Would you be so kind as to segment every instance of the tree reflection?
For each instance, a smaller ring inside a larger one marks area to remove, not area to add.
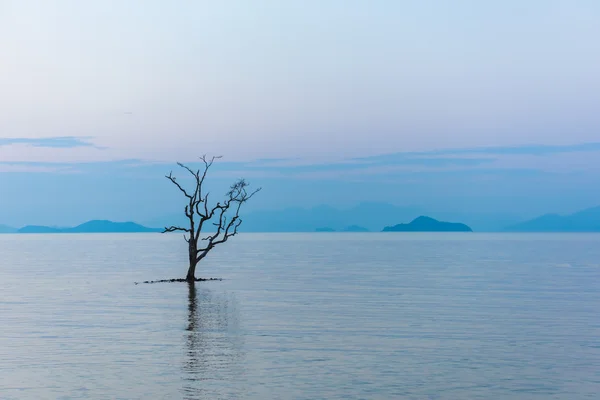
[[[199,288],[193,283],[188,283],[188,318],[185,337],[186,353],[183,368],[185,379],[185,385],[183,389],[186,399],[208,399],[229,398],[239,394],[239,379],[243,372],[242,360],[243,354],[242,338],[238,327],[239,318],[235,302],[225,294],[216,294],[205,288]]]

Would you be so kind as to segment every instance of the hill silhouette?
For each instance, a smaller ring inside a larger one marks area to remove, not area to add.
[[[372,232],[378,232],[392,221],[410,221],[421,215],[426,215],[440,221],[460,221],[477,231],[501,231],[507,224],[522,222],[525,218],[517,214],[466,212],[438,212],[417,206],[398,206],[388,203],[367,202],[345,209],[340,209],[325,205],[311,208],[292,208],[277,210],[253,211],[244,215],[244,221],[240,229],[244,232],[312,232],[321,227],[328,227],[338,231],[343,231],[348,227],[354,225],[363,227]],[[166,223],[153,223],[149,226],[162,226]]]
[[[361,226],[356,225],[352,225],[343,229],[343,232],[369,232],[369,229],[366,228]]]
[[[591,208],[569,215],[563,216],[556,214],[548,214],[517,224],[508,227],[504,231],[515,232],[600,232],[600,206]]]
[[[471,228],[465,224],[459,223],[442,222],[426,216],[421,216],[406,224],[400,224],[386,227],[382,230],[385,232],[472,232]]]
[[[60,233],[62,230],[58,228],[50,227],[46,226],[30,225],[29,225],[24,227],[17,230],[17,233]]]
[[[315,232],[336,232],[336,230],[332,228],[327,227],[323,227],[321,228],[317,228],[316,227]]]
[[[163,231],[160,229],[150,228],[131,222],[116,222],[105,220],[92,220],[74,227],[68,228],[57,228],[53,227],[29,225],[22,228],[17,231],[19,233],[133,233],[156,232]]]
[[[517,213],[471,212],[440,212],[416,206],[399,206],[382,202],[364,202],[348,208],[337,208],[325,205],[308,208],[294,208],[259,210],[244,212],[243,222],[239,232],[314,232],[318,229],[326,227],[338,231],[344,231],[346,227],[354,225],[363,227],[373,232],[378,232],[392,221],[410,221],[420,215],[426,215],[441,221],[460,221],[477,231],[501,231],[508,225],[520,222],[535,215],[521,215]],[[143,222],[147,226],[166,226],[187,224],[187,219],[183,213],[176,213],[151,219]]]
[[[421,211],[416,207],[400,207],[384,203],[361,203],[356,206],[346,209],[339,209],[325,205],[308,208],[290,208],[250,211],[243,214],[243,223],[240,228],[240,232],[313,232],[321,228],[328,228],[338,231],[342,231],[347,227],[354,225],[361,226],[373,231],[378,231],[391,220],[405,220],[416,217]],[[160,226],[181,225],[186,223],[186,217],[182,212],[144,222],[149,226]]]
[[[92,220],[72,228],[66,229],[65,232],[78,233],[94,232],[97,233],[124,233],[157,232],[162,231],[162,229],[150,228],[143,226],[133,222],[114,222],[106,220]]]
[[[17,232],[17,229],[6,225],[1,225],[0,223],[0,233],[13,233]]]

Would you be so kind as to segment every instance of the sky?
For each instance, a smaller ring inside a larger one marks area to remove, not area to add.
[[[182,201],[164,177],[179,161],[194,164],[202,154],[223,155],[210,178],[216,194],[226,189],[228,183],[242,176],[263,189],[248,209],[311,207],[323,204],[346,207],[362,202],[384,202],[399,205],[419,205],[436,211],[516,213],[524,217],[550,212],[568,213],[600,204],[600,61],[600,3],[594,0],[417,1],[385,0],[188,1],[0,0],[0,224],[19,226],[27,224],[70,225],[94,218],[144,221],[179,210]]]

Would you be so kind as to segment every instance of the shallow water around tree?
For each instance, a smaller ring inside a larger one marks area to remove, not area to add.
[[[0,235],[0,399],[285,399],[352,398],[375,399],[587,399],[600,398],[600,235],[430,234],[361,234],[321,233],[317,234],[242,234],[214,251],[198,269],[202,277],[223,277],[224,281],[200,283],[191,288],[185,283],[133,284],[137,281],[182,277],[186,268],[185,241],[178,235],[142,234],[98,235]]]

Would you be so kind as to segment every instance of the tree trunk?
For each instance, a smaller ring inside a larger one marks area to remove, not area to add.
[[[187,273],[186,280],[189,282],[195,282],[195,271],[197,264],[198,263],[194,260],[190,260],[190,265]]]
[[[189,267],[186,278],[187,281],[192,283],[195,282],[195,272],[198,261],[197,260],[197,254],[196,245],[192,242],[194,241],[190,240],[189,251]]]

